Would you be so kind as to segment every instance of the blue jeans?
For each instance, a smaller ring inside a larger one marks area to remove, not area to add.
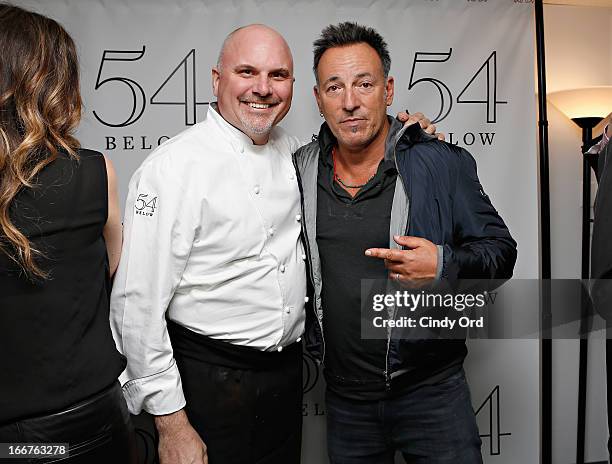
[[[482,458],[480,450],[481,442],[470,398],[470,393],[462,368],[458,373],[452,375],[437,384],[424,386],[399,397],[378,401],[358,401],[346,399],[330,391],[326,391],[328,452],[331,464],[393,464],[396,451],[400,451],[408,464],[482,464]]]

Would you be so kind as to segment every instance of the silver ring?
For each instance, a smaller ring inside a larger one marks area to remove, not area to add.
[[[395,273],[395,275],[394,279],[397,281],[399,281],[400,277],[400,274],[399,273]]]

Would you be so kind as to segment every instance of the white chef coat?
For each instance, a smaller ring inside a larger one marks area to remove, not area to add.
[[[163,144],[146,159],[130,181],[125,213],[123,250],[111,297],[111,326],[118,348],[128,359],[127,367],[120,378],[130,411],[137,415],[142,409],[157,415],[170,413],[183,408],[185,401],[166,326],[165,317],[193,331],[215,339],[263,350],[279,350],[299,339],[304,330],[306,290],[305,257],[300,237],[301,223],[300,195],[291,155],[301,144],[278,127],[273,129],[268,144],[255,146],[250,138],[226,122],[211,106],[206,119]]]

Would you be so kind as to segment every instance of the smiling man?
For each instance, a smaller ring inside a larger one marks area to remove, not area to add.
[[[113,331],[119,348],[129,361],[121,379],[131,413],[138,414],[142,409],[154,415],[159,435],[160,463],[262,463],[294,463],[300,460],[301,426],[301,336],[304,329],[306,288],[303,249],[300,239],[300,197],[291,155],[299,146],[298,140],[275,126],[290,110],[294,80],[292,55],[286,42],[277,32],[263,25],[251,25],[235,31],[225,39],[216,67],[212,71],[213,91],[219,102],[210,106],[206,119],[168,141],[147,158],[131,179],[126,207],[124,248],[112,295],[111,316]]]
[[[422,132],[417,125],[404,127],[386,114],[394,95],[394,79],[389,75],[391,60],[385,41],[374,29],[348,22],[326,27],[314,44],[315,99],[325,120],[315,141],[300,149],[294,156],[302,184],[304,203],[304,229],[314,290],[313,304],[319,322],[308,326],[306,345],[325,365],[328,451],[332,464],[392,464],[397,450],[409,464],[476,464],[482,462],[479,436],[462,365],[466,352],[464,340],[422,340],[417,343],[397,338],[369,339],[361,338],[361,279],[378,279],[385,289],[387,277],[414,286],[440,279],[503,279],[511,277],[516,257],[516,244],[479,183],[474,160],[464,149],[438,141]]]

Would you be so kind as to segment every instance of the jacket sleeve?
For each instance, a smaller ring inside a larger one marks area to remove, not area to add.
[[[511,236],[507,227],[489,200],[478,179],[475,159],[466,151],[462,149],[458,156],[456,182],[452,200],[453,204],[453,245],[444,245],[443,255],[442,278],[450,280],[465,279],[508,279],[512,276],[517,254],[516,243]]]
[[[600,179],[595,203],[591,253],[591,297],[595,308],[602,317],[608,322],[608,326],[612,326],[612,216],[610,212],[612,208],[612,147],[608,142],[603,151],[599,153]]]
[[[122,254],[111,297],[111,327],[118,350],[127,357],[127,367],[119,377],[130,413],[137,414],[144,410],[155,415],[169,414],[183,408],[185,403],[180,377],[174,358],[167,330],[165,317],[168,306],[179,283],[186,265],[199,221],[199,209],[186,191],[185,180],[181,180],[176,168],[167,157],[143,165],[131,179],[126,203]]]

